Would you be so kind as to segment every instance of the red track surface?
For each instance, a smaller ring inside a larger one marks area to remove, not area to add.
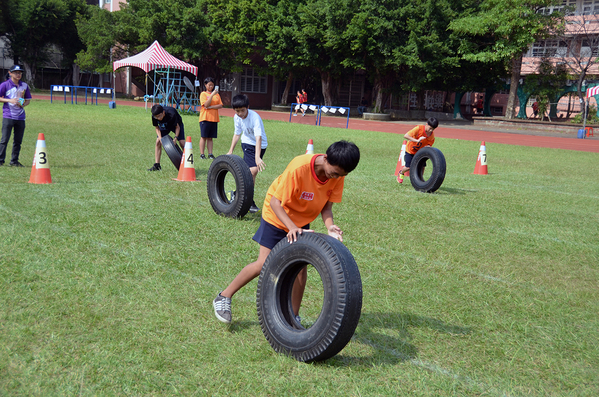
[[[442,138],[458,139],[491,143],[497,143],[515,145],[572,150],[599,153],[599,136],[586,139],[578,139],[574,134],[563,134],[563,136],[545,136],[542,131],[537,135],[518,132],[511,132],[507,130],[501,132],[484,130],[469,126],[469,128],[451,127],[444,127],[441,121],[441,126],[435,130],[435,136]],[[403,135],[417,123],[389,122],[374,121],[352,118],[349,122],[349,128],[355,130],[378,131]],[[257,111],[263,119],[290,121],[290,113],[267,111]],[[346,128],[346,118],[324,116],[320,125],[331,127]],[[309,125],[315,125],[315,115],[306,115],[306,117],[297,116],[291,117],[291,122]],[[116,101],[117,106],[130,106],[145,107],[145,103],[141,101],[121,100]],[[219,111],[222,116],[234,117],[234,109],[224,108]],[[60,94],[53,96],[53,101],[64,104],[64,97]],[[34,99],[50,100],[50,95],[39,94],[34,95]],[[98,99],[98,104],[108,105],[109,99]],[[79,105],[84,103],[80,96],[78,100]],[[67,96],[67,104],[70,100]]]

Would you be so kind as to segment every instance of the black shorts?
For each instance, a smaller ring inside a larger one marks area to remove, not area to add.
[[[411,163],[412,160],[414,155],[407,152],[405,152],[404,155],[404,166],[408,168],[410,167]]]
[[[201,132],[201,137],[204,138],[217,138],[218,124],[218,122],[204,121],[203,121],[199,123]]]
[[[261,245],[272,250],[276,244],[286,237],[288,233],[284,230],[280,229],[261,218],[260,226],[253,237],[253,240],[257,242]],[[309,224],[301,228],[304,229],[309,229],[310,225]]]
[[[180,128],[179,136],[177,137],[179,141],[181,140],[185,141],[186,137],[185,136],[184,129],[184,125],[183,124],[179,124]],[[163,137],[167,135],[171,132],[173,132],[173,136],[175,133],[175,131],[162,130],[161,128],[160,133],[161,131],[161,137]]]
[[[242,149],[244,153],[244,160],[246,163],[250,168],[254,167],[258,166],[257,165],[255,161],[255,146],[247,144],[242,144]],[[260,158],[262,159],[265,153],[266,149],[266,148],[262,149],[261,148]]]

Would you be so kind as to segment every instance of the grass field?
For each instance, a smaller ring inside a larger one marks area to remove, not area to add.
[[[264,121],[269,143],[265,158],[267,169],[257,177],[256,200],[260,205],[270,183],[295,155],[303,154],[311,137],[318,153],[340,138],[352,140],[361,148],[360,166],[347,177],[343,203],[334,206],[335,218],[360,269],[364,294],[362,315],[354,337],[342,352],[324,363],[304,364],[274,352],[263,335],[255,312],[256,279],[233,297],[233,325],[227,326],[215,320],[211,302],[244,265],[256,259],[258,247],[251,239],[260,221],[260,212],[237,220],[216,216],[209,203],[205,183],[210,161],[196,160],[196,173],[201,182],[176,182],[176,171],[163,153],[163,172],[146,172],[153,163],[154,133],[149,113],[140,108],[54,104],[34,100],[27,110],[27,129],[20,160],[26,168],[0,167],[0,396],[114,395],[183,396],[227,395],[426,396],[595,396],[599,394],[599,184],[597,178],[599,154],[486,143],[490,175],[472,175],[480,142],[439,139],[434,144],[446,155],[448,174],[437,194],[416,193],[407,180],[400,186],[393,176],[403,137],[397,135]],[[45,133],[52,185],[27,184],[36,140],[39,132]],[[232,118],[221,118],[214,154],[225,154],[232,140]],[[199,129],[196,116],[183,116],[198,159]],[[312,224],[317,231],[325,231],[321,219]]]

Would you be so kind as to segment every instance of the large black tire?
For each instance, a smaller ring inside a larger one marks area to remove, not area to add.
[[[429,193],[435,192],[443,183],[446,173],[446,163],[444,155],[439,149],[431,147],[426,147],[419,150],[413,157],[410,167],[410,180],[413,187],[418,191]],[[424,180],[424,170],[427,160],[432,161],[432,175],[426,180]]]
[[[240,218],[246,215],[253,202],[254,188],[253,179],[249,168],[243,159],[236,155],[220,155],[212,163],[208,171],[207,190],[209,200],[215,212],[220,215],[235,218]],[[235,181],[236,188],[234,198],[230,199],[227,195],[224,184],[227,173],[231,173]]]
[[[275,246],[267,258],[260,275],[257,290],[257,309],[260,325],[266,338],[275,351],[289,355],[302,362],[322,361],[334,356],[345,347],[353,335],[360,318],[362,302],[362,286],[360,274],[356,262],[347,248],[339,241],[327,235],[309,232],[298,236],[297,241],[289,244],[285,238]],[[305,329],[295,319],[291,304],[291,295],[294,281],[300,270],[310,263],[317,271],[322,281],[324,293],[322,309],[317,319],[311,327]]]
[[[170,159],[178,171],[180,167],[181,160],[183,153],[181,149],[177,144],[173,143],[173,139],[168,135],[166,135],[161,138],[161,142],[164,149],[167,155]]]

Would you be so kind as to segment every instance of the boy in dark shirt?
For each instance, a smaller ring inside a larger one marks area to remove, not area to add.
[[[155,164],[147,171],[156,171],[161,170],[160,160],[162,151],[161,137],[168,135],[170,132],[174,132],[175,136],[173,140],[175,144],[178,142],[182,150],[184,150],[185,142],[184,126],[180,115],[173,107],[164,107],[160,104],[156,104],[151,108],[152,116],[152,123],[155,128],[157,136],[155,150]]]

